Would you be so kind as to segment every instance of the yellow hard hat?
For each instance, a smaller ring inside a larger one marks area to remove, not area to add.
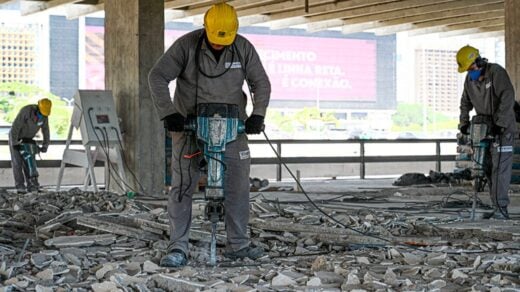
[[[220,3],[212,6],[206,13],[204,17],[204,24],[206,33],[209,41],[214,44],[226,46],[232,44],[236,36],[238,28],[238,20],[236,12],[234,8],[228,4],[224,3]]]
[[[468,70],[468,69],[475,61],[480,55],[479,54],[479,50],[471,46],[467,45],[463,47],[457,52],[456,58],[458,66],[458,73],[462,73]]]
[[[38,109],[40,113],[44,116],[49,116],[51,112],[52,103],[51,100],[47,99],[48,98],[43,98],[38,101]]]

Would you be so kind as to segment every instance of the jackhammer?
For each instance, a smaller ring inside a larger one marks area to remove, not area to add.
[[[472,206],[471,219],[473,222],[476,218],[475,214],[478,196],[478,192],[482,192],[487,182],[486,174],[486,170],[489,166],[490,161],[489,150],[494,140],[494,138],[491,132],[491,119],[487,116],[476,115],[472,119],[470,129],[470,143],[472,150],[472,176],[474,179],[474,183],[473,187],[474,191]]]
[[[31,180],[31,185],[38,185],[37,181],[39,174],[37,168],[36,162],[35,155],[39,153],[41,149],[37,145],[35,141],[31,139],[30,140],[24,139],[19,145],[18,151],[22,157],[27,168],[29,173],[29,180]]]
[[[197,140],[203,143],[203,155],[207,162],[207,185],[205,188],[205,200],[207,203],[205,207],[205,219],[211,222],[210,263],[210,265],[216,265],[216,237],[217,223],[224,219],[225,212],[223,203],[226,196],[226,191],[224,187],[224,177],[226,168],[224,156],[227,144],[237,139],[238,135],[245,132],[245,126],[243,121],[239,119],[238,105],[210,103],[198,104],[198,110],[196,118],[189,118],[185,126],[185,130],[191,132],[196,135]]]

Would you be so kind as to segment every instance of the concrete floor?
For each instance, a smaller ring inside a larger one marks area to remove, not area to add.
[[[322,210],[338,221],[331,220],[312,207],[304,193],[293,191],[294,181],[273,182],[264,190],[251,192],[250,231],[254,242],[264,248],[266,255],[256,261],[247,260],[232,262],[224,258],[224,225],[219,223],[218,231],[217,266],[208,266],[208,223],[203,218],[203,192],[195,193],[189,266],[178,269],[161,268],[157,266],[167,247],[167,194],[154,197],[138,196],[134,199],[103,192],[96,194],[74,190],[68,192],[19,195],[4,195],[4,216],[14,218],[5,221],[3,236],[12,252],[6,257],[7,266],[17,263],[16,271],[11,278],[0,275],[0,287],[24,287],[22,291],[76,287],[82,287],[78,291],[116,291],[118,287],[130,291],[134,284],[156,289],[143,291],[350,291],[433,291],[478,291],[518,291],[520,263],[520,188],[514,184],[511,188],[511,212],[514,220],[481,219],[474,221],[469,220],[471,185],[428,185],[405,187],[392,186],[394,179],[306,180],[301,185],[310,199]],[[28,225],[22,220],[40,218],[50,212],[64,224],[53,225],[53,221],[43,221],[37,226]],[[81,214],[69,212],[92,203],[101,208]],[[26,239],[32,239],[21,262],[17,259]],[[71,267],[68,276],[61,275],[67,270],[53,270],[66,263]],[[484,204],[489,203],[488,193],[478,195]],[[47,204],[34,205],[39,199]],[[37,266],[44,259],[48,265]],[[488,211],[479,207],[478,214]],[[69,260],[70,252],[78,254]],[[123,211],[114,208],[130,207]],[[63,283],[65,276],[70,283]],[[23,227],[24,232],[15,232]]]
[[[340,195],[344,195],[345,201],[349,201],[348,205],[355,209],[370,208],[376,210],[401,212],[412,216],[415,212],[418,216],[432,216],[446,220],[451,218],[454,222],[444,226],[458,228],[464,227],[471,228],[479,228],[483,230],[506,230],[520,236],[520,185],[511,185],[509,194],[511,203],[508,208],[512,220],[506,221],[482,218],[485,213],[490,213],[488,209],[476,208],[476,220],[472,221],[470,217],[470,208],[441,208],[437,206],[427,206],[431,203],[439,202],[451,194],[450,198],[461,200],[469,200],[474,193],[470,182],[460,185],[435,184],[400,187],[392,185],[394,178],[379,179],[317,180],[304,180],[301,184],[309,196],[316,201],[331,199]],[[261,193],[267,198],[288,201],[302,202],[307,200],[303,193],[294,191],[286,192],[265,192]],[[283,189],[292,187],[297,190],[296,183],[288,181],[282,182],[271,182],[269,187]],[[488,192],[479,192],[478,197],[484,204],[491,205],[491,201]],[[385,202],[373,202],[369,200],[356,202],[355,198],[377,198]],[[414,208],[409,208],[410,204],[414,205]]]

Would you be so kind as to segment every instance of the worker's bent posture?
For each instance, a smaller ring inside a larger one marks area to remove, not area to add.
[[[40,152],[46,152],[49,144],[49,131],[48,116],[50,115],[52,104],[49,99],[39,99],[38,104],[24,106],[17,115],[13,123],[9,133],[9,144],[11,156],[11,160],[16,188],[18,193],[24,193],[28,190],[29,192],[38,191],[39,187],[38,176],[36,171],[32,169],[36,165],[28,166],[28,160],[25,153],[30,151],[26,144],[32,144],[36,147],[34,140],[33,140],[38,131],[41,129],[43,136],[43,145],[36,150]],[[33,153],[28,155],[35,155]]]
[[[187,159],[183,155],[195,153],[197,147],[196,140],[183,133],[186,117],[197,114],[197,104],[206,103],[216,103],[233,104],[238,106],[240,119],[245,120],[246,134],[257,134],[261,132],[270,96],[270,83],[256,51],[252,44],[242,36],[237,34],[238,20],[234,8],[226,3],[213,5],[206,13],[204,20],[204,28],[188,33],[176,40],[155,65],[149,75],[149,82],[156,108],[160,117],[171,132],[173,143],[172,174],[172,186],[168,206],[171,234],[169,247],[167,253],[161,260],[161,266],[179,267],[186,264],[189,251],[188,243],[192,212],[192,194],[199,178],[199,156],[195,159]],[[236,140],[226,145],[225,158],[225,192],[226,196],[224,201],[228,251],[225,255],[230,258],[240,258],[247,257],[255,260],[264,254],[262,249],[251,244],[247,232],[249,216],[249,187],[250,157],[248,143],[246,135],[241,134]],[[245,110],[247,101],[242,89],[245,79],[248,83],[254,96],[254,103],[252,113],[248,118]],[[168,86],[171,80],[176,80],[176,87],[172,102]]]
[[[487,120],[489,125],[488,135],[493,136],[493,142],[487,155],[491,157],[489,165],[485,165],[491,200],[495,210],[492,216],[498,219],[509,219],[508,210],[509,199],[508,192],[512,170],[514,134],[516,130],[516,124],[514,112],[515,92],[506,70],[497,64],[487,62],[487,59],[481,57],[477,49],[470,46],[465,46],[458,51],[457,56],[458,69],[459,73],[467,72],[460,105],[460,120],[459,129],[464,134],[469,134],[470,124],[469,112],[474,108],[479,120]]]

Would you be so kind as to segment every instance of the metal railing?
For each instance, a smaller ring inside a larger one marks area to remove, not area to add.
[[[362,140],[356,139],[353,140],[270,140],[283,160],[281,162],[277,157],[267,158],[252,158],[252,164],[277,165],[277,171],[276,177],[279,182],[282,177],[282,162],[288,164],[314,163],[318,164],[335,163],[360,163],[360,178],[365,180],[366,174],[366,163],[394,162],[436,162],[436,171],[441,171],[442,162],[455,162],[455,155],[443,155],[441,152],[441,143],[456,143],[456,139],[399,139],[395,140],[379,139]],[[330,156],[326,157],[320,156],[290,157],[284,157],[282,145],[287,144],[359,144],[359,155],[355,156]],[[377,155],[367,156],[365,150],[367,144],[420,144],[435,143],[435,154],[431,155]],[[264,140],[250,140],[249,144],[267,144],[268,142]]]
[[[278,140],[271,140],[272,145],[277,151],[281,157],[281,161],[276,157],[257,157],[252,158],[252,165],[276,165],[276,178],[279,182],[282,178],[283,163],[290,164],[314,164],[347,163],[358,163],[360,168],[360,178],[365,180],[366,174],[366,163],[379,163],[384,162],[388,163],[411,162],[436,162],[436,171],[440,172],[441,168],[442,162],[455,162],[455,155],[451,154],[447,155],[441,153],[441,143],[456,143],[456,139],[404,139],[390,140],[384,139],[362,140],[294,140],[280,139]],[[283,146],[291,144],[358,144],[359,148],[358,155],[346,156],[318,156],[292,157],[284,157]],[[366,155],[366,145],[371,144],[431,144],[435,142],[435,154],[429,155]],[[38,160],[38,167],[60,167],[61,160]],[[10,168],[10,160],[0,160],[0,168]],[[264,140],[250,140],[249,143],[253,145],[262,144],[266,145],[269,143]],[[65,145],[66,141],[62,140],[51,141],[51,145]],[[80,140],[73,140],[71,145],[82,145]],[[5,140],[0,140],[0,146],[7,146],[8,142]],[[103,165],[101,161],[95,165]]]

